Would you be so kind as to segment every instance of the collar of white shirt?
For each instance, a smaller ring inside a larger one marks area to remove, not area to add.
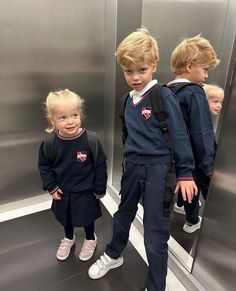
[[[152,80],[140,91],[133,90],[129,92],[131,99],[132,99],[134,104],[136,104],[141,100],[143,95],[152,87],[159,82],[155,79]]]

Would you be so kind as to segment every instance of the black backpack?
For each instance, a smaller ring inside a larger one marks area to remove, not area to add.
[[[48,160],[52,165],[56,158],[55,145],[55,133],[47,135],[44,141],[43,148],[46,159]],[[96,132],[86,130],[89,148],[91,154],[94,167],[95,169],[97,164],[98,148],[98,143],[97,136]]]
[[[195,85],[199,87],[203,90],[202,86],[196,83],[186,82],[179,82],[177,83],[178,82],[174,83],[168,86],[169,90],[170,88],[171,90],[174,94],[177,94],[182,88]]]
[[[172,185],[169,183],[172,181],[172,177],[175,176],[175,167],[173,155],[173,150],[171,140],[169,135],[168,128],[165,115],[161,94],[161,87],[168,87],[163,84],[157,83],[153,88],[151,92],[152,109],[154,114],[160,125],[161,130],[163,134],[165,142],[170,152],[172,160],[172,166],[166,177],[166,185],[164,199],[164,208],[163,212],[164,216],[169,216],[174,196]],[[124,94],[121,99],[120,117],[122,124],[122,141],[124,145],[127,136],[127,128],[125,124],[124,112],[127,101],[129,97],[129,93]]]

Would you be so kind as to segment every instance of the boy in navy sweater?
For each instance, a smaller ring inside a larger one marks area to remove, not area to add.
[[[176,95],[179,101],[191,143],[195,162],[194,179],[200,191],[206,191],[200,186],[208,184],[213,171],[214,151],[214,142],[215,138],[209,106],[204,90],[201,86],[208,77],[208,71],[216,67],[219,61],[214,49],[209,41],[199,35],[188,39],[184,39],[173,51],[171,57],[171,68],[176,77],[174,81],[171,82],[167,85],[175,92],[176,87],[183,82],[190,83],[176,92]],[[188,233],[192,233],[201,227],[201,220],[199,216],[199,193],[194,198],[190,204],[188,201],[182,202],[182,194],[179,194],[177,203],[175,204],[174,211],[181,213],[186,214],[186,221],[184,225],[183,230]]]
[[[173,148],[173,152],[177,170],[178,181],[176,185],[176,176],[171,176],[167,179],[172,167],[172,158],[161,131],[160,125],[152,112],[151,93],[158,80],[153,80],[153,75],[156,71],[159,55],[156,41],[144,27],[127,36],[118,47],[116,54],[117,60],[123,70],[125,79],[132,90],[126,103],[124,114],[125,123],[128,134],[124,144],[124,150],[125,160],[124,171],[121,181],[121,202],[118,209],[113,218],[113,236],[111,241],[107,246],[105,252],[89,269],[89,276],[93,279],[101,278],[111,269],[119,267],[123,264],[122,253],[128,242],[130,226],[135,217],[139,200],[142,198],[144,213],[143,221],[144,227],[144,242],[149,264],[149,269],[146,287],[148,291],[164,291],[166,284],[168,249],[167,242],[169,238],[169,216],[164,215],[164,195],[167,184],[171,186],[173,193],[175,186],[177,191],[180,187],[184,199],[190,202],[197,191],[192,175],[194,164],[191,147],[178,101],[167,87],[161,87],[161,95]]]

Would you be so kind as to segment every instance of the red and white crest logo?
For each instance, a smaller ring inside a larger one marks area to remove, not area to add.
[[[151,107],[142,107],[142,115],[145,120],[148,120],[151,116]]]
[[[87,152],[85,151],[78,151],[77,154],[77,159],[79,162],[83,162],[87,160]]]

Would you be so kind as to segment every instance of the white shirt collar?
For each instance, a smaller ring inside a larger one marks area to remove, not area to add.
[[[189,82],[190,84],[190,80],[186,79],[176,79],[172,81],[167,84],[167,86],[177,83],[184,82]]]
[[[133,98],[133,96],[137,96],[141,97],[143,95],[152,87],[159,82],[155,79],[152,80],[140,91],[133,90],[129,93],[131,98]]]

